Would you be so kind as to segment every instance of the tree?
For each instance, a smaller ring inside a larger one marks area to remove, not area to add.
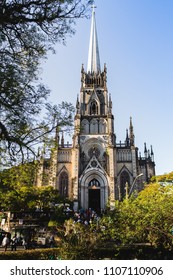
[[[65,232],[60,232],[62,236],[61,237],[61,242],[60,254],[63,259],[93,259],[95,258],[95,254],[94,250],[98,247],[99,239],[99,235],[97,232],[97,224],[95,223],[94,222],[91,226],[76,222],[75,224],[73,219],[67,219],[64,224]]]
[[[28,163],[17,165],[19,166],[14,166],[8,169],[4,169],[4,170],[0,172],[0,188],[9,188],[7,189],[15,188],[15,189],[19,188],[23,186],[29,187],[33,187],[35,178],[35,174],[37,169],[37,162],[28,162]]]
[[[169,172],[171,173],[162,174],[164,175],[153,176],[152,178],[152,182],[173,182],[173,172]]]
[[[32,210],[35,206],[35,202],[36,196],[34,192],[34,189],[27,187],[21,187],[20,189],[16,189],[14,188],[8,189],[6,188],[5,190],[1,189],[0,192],[0,208],[4,210],[2,211],[6,211],[19,212]]]
[[[0,209],[15,211],[29,211],[38,208],[42,210],[49,209],[51,208],[51,204],[53,205],[59,202],[63,202],[63,198],[60,197],[58,190],[53,188],[49,186],[45,187],[34,187],[35,178],[35,174],[37,170],[37,166],[38,162],[34,161],[30,162],[16,166],[14,166],[8,169],[4,169],[0,174]]]
[[[53,44],[57,42],[64,43],[66,36],[74,33],[73,25],[76,19],[85,16],[88,5],[93,1],[73,0],[49,0],[51,1],[43,0],[4,0],[0,2],[0,97],[0,146],[1,160],[0,164],[7,164],[7,160],[16,160],[18,154],[24,160],[29,152],[34,153],[33,144],[43,141],[45,135],[53,130],[56,126],[71,125],[73,108],[71,104],[65,103],[58,106],[53,106],[46,104],[46,100],[49,94],[49,90],[43,85],[39,83],[39,68],[40,60],[46,57],[47,51],[53,48]],[[50,113],[48,118],[43,117],[44,121],[40,121],[40,117],[41,109]]]
[[[50,186],[46,186],[48,187],[43,187],[35,188],[37,196],[36,201],[36,205],[40,208],[38,209],[45,210],[50,210],[52,204],[53,205],[57,203],[63,201],[59,194],[59,191]]]
[[[149,242],[156,247],[172,249],[173,243],[173,238],[171,232],[173,225],[173,191],[172,186],[162,186],[158,183],[151,183],[140,193],[138,197],[133,203],[137,210],[136,221],[136,226],[140,231],[140,236],[144,239]],[[138,220],[141,216],[140,221]]]
[[[16,188],[14,187],[9,188],[11,187],[1,188],[0,191],[0,209],[2,209],[5,211],[10,211],[14,212],[16,211],[20,212],[31,211],[38,209],[37,208],[41,210],[41,211],[48,210],[50,211],[52,205],[58,202],[62,202],[62,199],[59,194],[58,190],[56,190],[52,187],[38,187],[40,188],[25,186],[21,186]]]
[[[173,250],[173,238],[172,234],[173,226],[173,188],[171,185],[163,186],[158,183],[153,182],[145,186],[144,190],[139,193],[137,197],[133,197],[133,196],[129,199],[125,199],[121,202],[116,202],[115,212],[110,216],[103,219],[100,224],[104,224],[105,228],[104,236],[108,238],[112,238],[119,247],[137,243],[149,243],[156,248]]]

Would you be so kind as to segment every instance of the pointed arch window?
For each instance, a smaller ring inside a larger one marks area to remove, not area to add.
[[[96,101],[95,100],[91,102],[90,109],[90,115],[97,115],[98,113],[98,106]]]
[[[67,172],[63,171],[60,175],[59,182],[59,191],[61,196],[66,197],[68,196],[68,176]]]
[[[98,180],[96,179],[92,179],[89,183],[89,187],[93,188],[100,187],[100,184]]]
[[[130,177],[127,171],[123,171],[121,174],[120,179],[120,189],[121,199],[123,199],[126,195],[126,185],[128,185],[128,190],[130,187]]]
[[[88,120],[84,119],[83,121],[82,119],[82,131],[81,132],[85,134],[88,134],[89,132],[89,124]]]
[[[98,134],[98,120],[95,118],[93,118],[90,123],[90,133],[93,134]]]
[[[103,119],[101,119],[99,123],[99,133],[103,134],[106,133],[106,121]]]

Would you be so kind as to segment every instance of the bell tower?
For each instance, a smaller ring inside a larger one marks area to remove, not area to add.
[[[80,95],[76,103],[75,127],[75,131],[73,139],[73,146],[76,151],[74,157],[76,174],[75,172],[74,176],[76,179],[76,186],[73,191],[78,194],[78,200],[81,207],[85,209],[90,208],[97,210],[105,208],[109,200],[114,200],[115,198],[115,152],[114,118],[112,114],[112,106],[111,97],[108,93],[107,86],[107,69],[105,63],[103,70],[101,69],[96,25],[95,12],[93,5],[92,15],[89,47],[87,71],[86,72],[82,64],[81,73],[81,84]]]

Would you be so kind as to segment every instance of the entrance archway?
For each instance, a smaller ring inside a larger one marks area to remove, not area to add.
[[[89,194],[88,208],[91,208],[92,210],[99,211],[101,207],[100,206],[100,189],[89,189],[89,191],[88,196]]]
[[[107,201],[108,201],[108,182],[106,177],[104,173],[100,169],[99,171],[94,168],[92,168],[85,173],[84,176],[81,176],[80,185],[80,197],[79,201],[82,208],[85,209],[91,208],[95,210],[101,209],[105,209]]]

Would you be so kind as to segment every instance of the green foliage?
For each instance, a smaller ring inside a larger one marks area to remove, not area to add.
[[[51,205],[55,203],[63,201],[61,200],[63,199],[59,196],[59,192],[52,187],[42,187],[38,188],[34,187],[22,186],[23,187],[13,188],[0,189],[0,208],[4,210],[5,211],[30,211],[34,210],[38,208],[45,211],[51,209],[52,207]]]
[[[97,248],[99,239],[99,234],[97,231],[97,224],[93,223],[92,225],[88,226],[80,223],[76,223],[71,219],[67,220],[66,220],[64,225],[65,229],[65,236],[62,240],[60,251],[62,259],[94,259],[95,255],[95,249]]]
[[[153,176],[151,180],[153,182],[170,182],[171,181],[172,183],[173,179],[173,172],[169,172],[171,173],[162,174],[164,175]]]
[[[21,164],[21,165],[6,169],[1,172],[0,173],[0,205],[2,209],[9,211],[20,211],[21,209],[26,210],[30,209],[34,207],[36,195],[33,186],[36,168],[36,164],[37,163],[33,162],[31,163]]]
[[[135,205],[135,209],[137,209],[136,222],[141,232],[141,235],[144,234],[147,241],[157,247],[162,247],[171,249],[173,244],[172,243],[172,237],[171,230],[173,226],[173,188],[170,186],[161,187],[159,183],[149,184],[139,195],[138,198],[132,203]],[[141,216],[141,225],[139,221],[137,221]]]
[[[0,252],[0,260],[59,260],[82,259],[84,260],[91,259],[90,256],[86,256],[83,252],[83,248],[75,248],[77,251],[71,252],[64,248],[60,247],[59,248],[55,248],[28,250],[12,251]],[[112,247],[108,247],[105,249],[99,248],[93,251],[92,259],[105,259],[105,258],[117,260],[140,259],[152,259],[163,260],[164,258],[172,260],[172,251],[164,250],[161,251],[156,249],[145,246],[136,246],[130,247],[123,248],[118,252]]]
[[[8,251],[4,252],[0,252],[0,259],[3,260],[54,260],[61,259],[60,256],[60,252],[59,248],[55,248],[49,249],[50,248],[46,249],[28,250],[12,251],[14,252]]]
[[[4,169],[1,173],[0,171],[0,187],[17,188],[21,187],[22,186],[32,187],[34,183],[35,173],[37,169],[37,162],[33,162],[35,161],[27,163],[18,165],[19,166],[14,166],[8,169]]]
[[[63,198],[59,196],[59,191],[50,186],[44,187],[33,187],[34,183],[35,173],[37,169],[37,162],[33,162],[31,163],[22,164],[18,166],[14,166],[11,168],[3,170],[0,174],[0,208],[4,209],[4,211],[29,211],[33,210],[37,208],[44,210],[52,209],[53,205],[60,202],[63,202]]]
[[[157,248],[163,248],[167,249],[172,250],[173,246],[173,238],[172,234],[173,226],[173,186],[167,186],[163,187],[158,183],[150,183],[144,190],[140,192],[137,198],[132,197],[116,204],[116,209],[114,213],[111,217],[105,217],[101,220],[100,225],[105,224],[105,230],[104,235],[108,237],[109,240],[110,236],[115,242],[119,246],[126,246],[131,244],[140,243],[149,243]]]

